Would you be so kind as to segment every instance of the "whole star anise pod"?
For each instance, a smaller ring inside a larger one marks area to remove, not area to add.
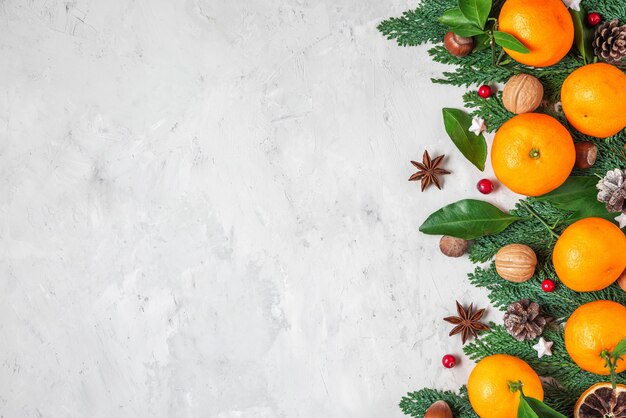
[[[485,312],[485,309],[481,309],[474,311],[473,304],[470,304],[466,310],[457,300],[456,304],[458,316],[451,316],[444,318],[444,321],[456,325],[449,334],[451,336],[461,333],[462,343],[465,344],[470,335],[476,338],[479,331],[485,331],[490,330],[488,326],[480,321]]]
[[[441,190],[441,184],[439,178],[440,175],[450,174],[450,172],[439,167],[445,156],[446,155],[441,155],[432,160],[429,154],[425,149],[423,156],[423,161],[421,162],[411,161],[411,163],[419,170],[409,178],[409,181],[414,181],[421,180],[421,191],[423,192],[431,183],[431,182],[435,184],[437,188]]]

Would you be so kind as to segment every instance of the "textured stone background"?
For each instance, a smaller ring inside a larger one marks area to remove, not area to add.
[[[459,339],[446,337],[450,327],[440,319],[454,310],[454,299],[486,305],[485,295],[466,285],[469,261],[445,259],[437,249],[438,238],[419,234],[416,229],[430,212],[461,197],[479,197],[474,184],[483,176],[454,149],[442,128],[441,107],[459,106],[462,90],[429,83],[442,68],[429,62],[424,48],[400,48],[380,37],[375,28],[380,20],[416,5],[413,1],[345,0],[0,0],[0,336],[0,416],[10,417],[401,417],[397,404],[406,391],[428,385],[453,390],[466,381],[469,363],[448,371],[439,365],[443,353],[461,354]],[[424,149],[447,155],[444,191],[419,192],[418,185],[406,181],[412,171],[409,159],[419,159]],[[507,206],[512,197],[500,189],[489,200]]]

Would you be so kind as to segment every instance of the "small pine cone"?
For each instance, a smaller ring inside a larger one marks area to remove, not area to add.
[[[599,191],[597,197],[598,201],[605,203],[608,211],[611,212],[626,212],[626,170],[615,169],[609,171],[604,178],[601,179],[596,186]]]
[[[508,333],[519,341],[532,340],[540,336],[543,332],[548,320],[542,313],[539,305],[535,302],[530,302],[527,298],[509,305],[504,316],[504,324]]]
[[[596,28],[592,45],[596,56],[601,60],[614,65],[622,66],[626,65],[626,25],[620,26],[618,20],[615,19],[604,23]]]

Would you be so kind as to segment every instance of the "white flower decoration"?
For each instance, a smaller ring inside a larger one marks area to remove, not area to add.
[[[563,0],[563,3],[569,8],[576,11],[580,11],[580,6],[581,0]]]
[[[616,220],[619,224],[621,230],[622,229],[626,227],[626,213],[623,213],[621,214],[615,218],[615,222]]]
[[[485,120],[479,117],[474,117],[472,120],[472,124],[468,130],[478,136],[479,135],[486,130]]]

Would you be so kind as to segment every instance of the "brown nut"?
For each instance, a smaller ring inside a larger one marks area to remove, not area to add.
[[[463,239],[457,238],[450,236],[443,236],[440,241],[439,246],[440,249],[443,254],[449,257],[460,257],[466,253],[469,245],[469,242]]]
[[[445,48],[449,51],[451,55],[458,57],[463,57],[467,55],[472,51],[474,47],[474,43],[473,38],[462,37],[450,31],[451,32],[447,32],[444,38],[444,44]]]
[[[504,88],[502,97],[503,103],[506,109],[513,113],[519,114],[532,112],[538,108],[543,98],[544,89],[541,83],[536,77],[526,74],[518,74],[510,78],[507,82]]]
[[[624,270],[624,271],[617,280],[617,283],[622,290],[625,291],[626,291],[626,270]]]
[[[511,282],[518,283],[524,282],[530,279],[534,274],[537,263],[537,258],[535,252],[528,246],[521,244],[510,244],[501,248],[497,253],[495,259],[495,265],[497,273],[504,279]]]
[[[452,418],[452,413],[451,409],[445,401],[441,400],[432,404],[427,410],[423,418]]]
[[[584,141],[575,144],[576,156],[575,167],[581,169],[587,169],[591,167],[595,164],[597,157],[597,146],[593,142],[589,141]]]

